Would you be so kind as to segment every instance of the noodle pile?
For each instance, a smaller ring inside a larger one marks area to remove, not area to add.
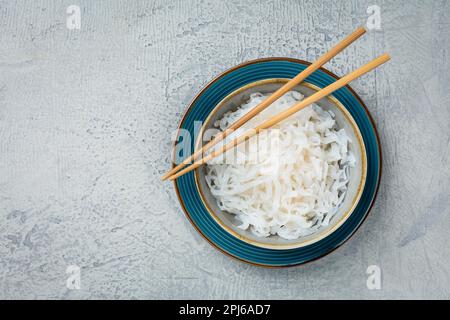
[[[262,237],[277,235],[286,239],[297,239],[314,233],[320,228],[328,225],[346,195],[350,169],[355,163],[355,158],[348,148],[350,140],[344,129],[339,130],[334,119],[334,114],[330,111],[325,111],[317,105],[313,104],[300,111],[277,125],[267,134],[262,133],[245,145],[230,151],[223,156],[212,160],[206,166],[206,181],[220,209],[233,214],[240,223],[239,228],[250,231],[257,236]],[[302,94],[291,90],[246,124],[244,128],[253,128],[264,120],[295,104],[303,98]],[[267,98],[270,94],[253,93],[247,102],[241,105],[236,111],[227,113],[213,125],[218,129],[224,130],[247,112]],[[242,130],[230,135],[227,141],[240,134]]]

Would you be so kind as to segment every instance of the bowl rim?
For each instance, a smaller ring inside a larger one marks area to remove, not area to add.
[[[363,108],[374,131],[378,151],[377,155],[379,166],[375,189],[366,212],[357,225],[344,239],[332,248],[313,258],[302,262],[284,265],[272,265],[251,261],[233,254],[222,248],[212,240],[207,237],[201,229],[194,221],[187,209],[183,199],[178,188],[177,181],[173,181],[174,190],[176,194],[179,204],[183,212],[193,227],[200,235],[204,239],[215,249],[234,260],[254,266],[270,269],[277,268],[291,268],[296,266],[310,264],[330,254],[339,248],[351,238],[366,220],[373,207],[378,194],[383,173],[383,157],[380,136],[373,117],[369,111],[366,105],[363,101],[350,85],[345,86]],[[192,108],[200,97],[210,86],[220,79],[228,74],[246,66],[258,63],[274,61],[283,61],[301,64],[307,67],[313,63],[304,60],[295,58],[277,56],[279,57],[267,57],[250,60],[240,63],[223,71],[216,75],[202,86],[199,90],[191,99],[184,110],[181,118],[177,126],[177,133],[181,128],[182,124]],[[318,69],[337,80],[341,79],[336,74],[322,67]],[[173,157],[176,155],[172,155],[172,169],[176,166]],[[173,141],[172,148],[176,146],[176,141]]]
[[[326,231],[322,230],[316,233],[316,235],[312,234],[313,238],[305,239],[301,237],[292,242],[286,243],[268,243],[249,238],[237,232],[232,228],[228,226],[219,218],[210,205],[199,182],[200,178],[200,168],[195,169],[194,178],[196,187],[203,204],[211,216],[224,230],[240,240],[255,246],[268,249],[282,250],[297,249],[312,244],[321,240],[332,234],[335,231],[347,220],[354,211],[358,204],[363,192],[367,176],[367,156],[366,149],[361,132],[356,122],[350,113],[340,101],[334,95],[330,95],[325,98],[335,105],[339,109],[350,124],[357,137],[357,144],[360,150],[362,163],[361,176],[355,195],[348,210]],[[214,115],[231,99],[235,96],[251,88],[262,85],[269,84],[286,84],[291,79],[283,78],[269,78],[249,83],[237,89],[226,96],[213,108],[204,121],[197,138],[195,142],[195,151],[199,148],[204,131]],[[320,90],[321,88],[308,82],[303,81],[300,85],[316,91]]]

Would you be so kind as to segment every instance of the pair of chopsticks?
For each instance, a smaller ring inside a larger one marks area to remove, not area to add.
[[[311,95],[293,106],[269,119],[252,129],[246,131],[232,141],[204,156],[197,160],[202,155],[213,146],[224,139],[235,130],[239,128],[287,92],[299,84],[310,75],[365,33],[367,31],[362,27],[360,27],[296,76],[276,91],[269,97],[250,111],[224,131],[219,133],[210,141],[168,172],[162,176],[162,180],[173,180],[195,169],[214,158],[224,153],[257,134],[262,130],[270,128],[278,123],[311,104],[314,103],[346,85],[357,78],[367,73],[388,61],[391,57],[387,54],[384,54],[343,77],[335,82]],[[191,164],[195,159],[196,161]],[[184,166],[192,164],[186,167]]]

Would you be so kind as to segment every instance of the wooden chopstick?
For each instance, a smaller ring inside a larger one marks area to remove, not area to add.
[[[310,75],[331,59],[356,40],[367,31],[362,27],[360,27],[330,50],[288,82],[276,91],[270,96],[234,123],[226,130],[219,133],[210,141],[201,148],[197,150],[190,156],[162,176],[162,180],[166,180],[170,176],[174,174],[206,152],[208,150],[222,140],[227,137],[230,133],[239,128],[279,98],[299,84]]]
[[[197,168],[203,164],[229,150],[255,135],[260,131],[271,127],[282,121],[307,106],[323,98],[346,85],[355,79],[376,68],[391,59],[388,54],[384,54],[379,57],[366,64],[319,91],[308,97],[286,110],[276,115],[270,119],[257,126],[256,128],[247,130],[245,133],[225,145],[221,148],[216,150],[173,175],[169,177],[169,180],[173,180]]]

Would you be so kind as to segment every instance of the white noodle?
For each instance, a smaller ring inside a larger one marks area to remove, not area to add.
[[[294,239],[312,234],[322,227],[327,226],[345,197],[347,190],[349,167],[355,165],[355,159],[347,147],[351,142],[344,129],[338,129],[332,112],[325,111],[314,103],[274,127],[276,135],[260,135],[247,143],[247,149],[239,148],[239,152],[231,151],[209,162],[206,167],[206,181],[220,209],[235,215],[240,222],[240,228],[249,230],[254,234],[261,237],[276,235],[286,239]],[[229,136],[228,141],[248,128],[252,128],[266,119],[293,105],[304,97],[296,91],[290,91],[246,124],[244,128]],[[219,120],[213,125],[221,131],[225,129],[270,95],[254,93],[247,102],[241,105],[236,111],[227,113]],[[267,148],[270,138],[278,146],[276,153],[273,148]],[[241,161],[236,163],[229,163],[229,159]]]

